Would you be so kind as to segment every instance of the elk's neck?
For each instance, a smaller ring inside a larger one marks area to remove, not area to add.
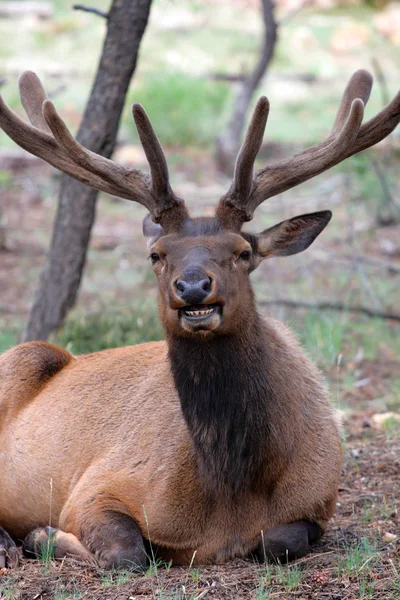
[[[254,317],[238,335],[226,336],[217,336],[211,341],[174,337],[168,340],[170,362],[175,383],[180,399],[183,413],[193,440],[198,459],[201,477],[208,487],[235,491],[258,487],[266,475],[266,451],[271,465],[274,459],[273,426],[277,404],[274,400],[269,375],[268,347],[265,328],[259,316],[255,313]]]

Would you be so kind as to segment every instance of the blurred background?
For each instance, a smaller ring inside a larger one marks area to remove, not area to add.
[[[259,231],[283,219],[319,209],[331,209],[335,217],[323,235],[303,254],[264,262],[252,276],[261,311],[280,318],[294,327],[310,355],[328,375],[335,400],[350,424],[354,415],[362,415],[353,426],[368,429],[377,413],[391,413],[384,426],[393,431],[399,430],[400,394],[400,201],[399,190],[400,130],[378,146],[352,158],[307,183],[263,203],[246,229]],[[264,33],[260,0],[155,0],[142,42],[137,67],[127,97],[113,160],[122,164],[148,170],[129,110],[134,100],[144,104],[167,154],[173,188],[189,205],[194,214],[211,214],[220,196],[227,190],[231,178],[219,169],[216,159],[216,138],[228,124],[237,90],[259,59]],[[398,90],[400,77],[400,3],[381,0],[319,0],[307,2],[279,0],[274,8],[278,35],[272,58],[252,100],[251,109],[260,94],[268,95],[272,107],[258,166],[278,160],[322,140],[329,133],[344,87],[355,69],[366,68],[374,74],[375,84],[366,112],[367,119],[381,109]],[[141,222],[146,210],[134,203],[100,194],[85,272],[76,304],[63,326],[50,339],[78,354],[163,337],[156,310],[156,286],[141,233]],[[103,17],[73,9],[70,2],[55,0],[51,2],[0,2],[0,90],[7,103],[25,119],[18,95],[17,77],[25,68],[36,71],[72,132],[77,130],[95,74],[107,26]],[[0,351],[19,342],[45,260],[57,204],[59,174],[45,163],[23,152],[1,131],[0,148],[1,223],[0,228]],[[96,9],[106,11],[110,3],[97,0]],[[305,301],[315,307],[301,307]]]

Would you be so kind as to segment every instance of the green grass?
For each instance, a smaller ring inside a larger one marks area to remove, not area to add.
[[[301,582],[303,575],[302,569],[298,564],[283,566],[279,565],[275,568],[276,572],[276,578],[278,583],[288,591],[291,592],[297,589]]]
[[[221,116],[228,98],[229,90],[228,85],[205,79],[193,77],[181,72],[164,70],[157,72],[149,73],[142,84],[135,87],[134,94],[130,95],[128,105],[134,100],[143,104],[162,143],[168,146],[193,146],[197,148],[208,145],[213,141],[221,123]],[[136,130],[130,116],[132,135],[137,139]]]
[[[359,583],[359,600],[372,600],[374,599],[374,595],[375,583],[370,581],[367,579],[361,579]]]
[[[256,591],[256,600],[266,600],[270,597],[272,587],[277,585],[282,586],[287,593],[295,592],[302,582],[303,576],[303,572],[301,566],[296,564],[284,565],[277,564],[279,565],[266,565],[266,567],[261,569],[259,573],[259,584]]]
[[[49,536],[47,541],[40,544],[38,554],[40,559],[45,565],[49,565],[53,561],[55,557],[55,552],[56,546],[55,542],[51,536]]]
[[[306,350],[315,362],[327,369],[336,363],[338,355],[342,352],[344,342],[345,328],[343,321],[343,317],[340,313],[311,311],[307,311],[302,322],[296,321],[295,327]]]
[[[389,437],[400,437],[400,420],[397,419],[393,417],[391,417],[387,419],[382,423],[382,428],[386,433]]]
[[[347,549],[345,555],[339,555],[337,565],[338,575],[341,577],[361,577],[364,571],[368,573],[367,569],[370,569],[379,557],[379,554],[372,542],[367,539],[363,539],[353,548]]]
[[[101,578],[102,586],[105,587],[110,587],[116,585],[125,584],[129,582],[133,577],[134,571],[127,570],[125,571],[120,571],[114,570],[108,573],[107,573]]]
[[[371,504],[367,504],[363,509],[362,513],[359,517],[360,524],[368,524],[372,523],[377,520],[385,522],[391,520],[392,516],[397,513],[397,505],[395,501],[389,500],[386,496],[382,499],[377,498],[376,502]]]
[[[0,332],[0,354],[4,352],[12,347],[18,343],[18,335],[16,331],[11,329],[4,328]]]
[[[16,596],[16,582],[18,578],[16,575],[14,576],[11,575],[6,578],[2,578],[0,584],[0,600],[14,600]]]
[[[388,400],[386,401],[386,405],[389,411],[398,412],[400,412],[400,384],[397,382],[393,382],[390,389],[390,394]]]
[[[71,590],[69,586],[65,586],[60,582],[57,583],[56,589],[54,593],[54,600],[81,600],[86,594],[77,590]]]
[[[353,361],[356,354],[361,349],[363,353],[363,360],[374,360],[379,356],[380,348],[386,347],[397,356],[400,352],[400,340],[397,327],[394,327],[385,320],[368,318],[345,312],[307,310],[306,312],[300,311],[291,314],[291,327],[297,332],[304,347],[312,359],[324,370],[328,370],[338,363],[339,355],[341,366],[347,361]],[[397,385],[393,384],[390,396],[392,406],[394,410],[398,407],[399,399]],[[348,373],[348,385],[353,385],[352,373]]]
[[[143,342],[163,339],[163,332],[154,302],[138,301],[131,308],[127,309],[121,308],[113,312],[97,312],[92,314],[72,313],[65,325],[53,338],[54,343],[66,348],[73,353],[78,354],[89,353],[104,349],[132,345]]]

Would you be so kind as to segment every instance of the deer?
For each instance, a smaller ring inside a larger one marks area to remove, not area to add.
[[[372,75],[361,69],[352,76],[344,92],[331,133],[325,141],[254,172],[254,163],[263,140],[269,109],[267,97],[259,98],[235,164],[233,180],[228,191],[218,202],[214,216],[192,218],[184,201],[172,191],[166,158],[144,108],[134,103],[133,115],[151,175],[119,165],[84,148],[73,138],[34,72],[24,71],[19,80],[21,100],[32,125],[24,121],[0,99],[0,128],[21,147],[88,186],[141,204],[149,211],[142,225],[158,287],[158,309],[166,340],[77,356],[44,341],[33,341],[15,346],[0,356],[0,558],[9,568],[18,564],[18,542],[22,541],[25,555],[38,556],[43,545],[51,542],[56,557],[72,556],[105,568],[140,568],[147,564],[150,550],[162,559],[179,565],[221,563],[237,557],[254,557],[261,561],[289,561],[304,556],[325,532],[335,511],[342,460],[341,424],[330,401],[324,377],[304,352],[294,334],[282,323],[259,314],[249,275],[264,259],[293,255],[307,249],[328,224],[333,213],[325,210],[290,218],[257,234],[241,230],[262,202],[317,175],[350,156],[378,143],[393,131],[400,120],[400,93],[378,114],[363,124],[363,112],[372,87]]]

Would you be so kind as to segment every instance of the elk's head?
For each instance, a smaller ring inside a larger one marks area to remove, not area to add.
[[[243,144],[238,155],[232,186],[220,200],[214,217],[191,219],[183,201],[175,195],[170,186],[167,163],[158,139],[143,108],[136,104],[133,108],[133,115],[150,168],[150,177],[134,169],[127,169],[83,147],[71,135],[34,73],[27,71],[20,78],[21,99],[32,125],[28,124],[11,111],[0,97],[0,127],[20,146],[80,181],[95,188],[142,204],[149,212],[143,227],[148,243],[150,257],[158,280],[161,318],[166,329],[179,335],[202,336],[229,333],[246,324],[246,320],[253,311],[254,303],[248,274],[266,258],[294,254],[307,248],[332,218],[329,210],[289,219],[258,234],[242,233],[242,224],[252,219],[254,211],[263,201],[317,175],[348,157],[375,144],[387,136],[400,121],[400,93],[377,115],[362,125],[363,113],[372,85],[372,77],[367,71],[359,70],[351,78],[344,93],[332,131],[325,141],[293,156],[253,173],[253,166],[262,141],[269,110],[268,100],[264,97],[258,101]]]
[[[162,226],[153,222],[150,215],[144,220],[143,229],[148,242],[149,256],[158,281],[160,315],[166,330],[179,335],[200,335],[206,337],[211,334],[226,334],[240,331],[242,327],[248,326],[254,310],[253,296],[249,275],[265,258],[294,254],[308,247],[330,220],[331,212],[325,211],[301,216],[283,222],[258,234],[245,233],[225,222],[231,220],[230,208],[220,205],[216,217],[191,219],[186,217],[177,231],[165,232]]]

